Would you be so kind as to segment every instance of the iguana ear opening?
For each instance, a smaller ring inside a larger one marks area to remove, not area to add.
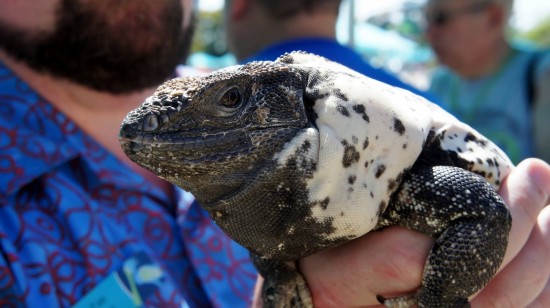
[[[321,56],[301,51],[295,51],[290,53],[286,53],[275,60],[277,62],[287,64],[298,72],[301,76],[302,81],[303,97],[302,97],[306,114],[310,123],[314,126],[318,116],[314,109],[315,103],[327,95],[320,93],[319,80],[322,80],[318,67],[323,65],[325,63],[329,63],[327,59]]]
[[[299,72],[301,76],[302,86],[303,91],[302,92],[302,96],[303,106],[305,110],[305,113],[307,117],[309,122],[314,126],[318,116],[314,109],[316,102],[319,97],[318,91],[314,91],[311,86],[312,82],[312,75],[315,75],[315,72],[307,68],[300,68]]]
[[[314,109],[315,101],[311,99],[308,99],[307,96],[304,96],[304,104],[305,112],[310,124],[314,127],[317,128],[316,123],[316,119],[319,117]]]

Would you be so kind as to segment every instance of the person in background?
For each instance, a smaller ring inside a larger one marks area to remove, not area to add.
[[[528,50],[514,46],[507,40],[506,31],[514,0],[428,0],[425,7],[425,14],[427,23],[426,37],[439,61],[443,66],[434,72],[429,91],[435,94],[449,107],[449,111],[497,143],[516,163],[526,157],[536,155],[550,161],[550,152],[547,143],[550,124],[547,120],[533,121],[534,113],[541,119],[548,119],[550,115],[550,96],[546,89],[550,88],[550,80],[541,77],[550,71],[550,52]]]
[[[403,82],[395,76],[382,69],[373,67],[363,59],[363,57],[352,49],[336,41],[336,26],[341,0],[322,0],[318,1],[298,0],[267,1],[257,0],[244,1],[238,0],[225,0],[225,25],[228,47],[240,63],[265,60],[274,60],[285,53],[298,50],[313,53],[342,64],[356,71],[374,79],[408,90],[414,93],[425,97],[432,101],[436,101],[435,97],[412,86]]]
[[[244,249],[228,239],[213,223],[192,197],[133,164],[123,155],[117,139],[120,123],[128,112],[137,107],[162,82],[169,77],[189,48],[192,26],[192,0],[132,1],[66,0],[62,1],[0,0],[0,194],[0,306],[23,307],[155,306],[162,307],[248,307],[251,301],[253,284],[258,278]],[[408,291],[418,286],[425,256],[431,240],[406,230],[393,228],[378,232],[340,247],[313,255],[300,262],[318,305],[334,303],[367,305],[376,304],[375,294],[389,295]],[[510,206],[514,222],[507,258],[501,272],[474,301],[484,304],[507,303],[513,306],[544,302],[550,296],[548,288],[542,291],[548,279],[549,212],[544,208],[550,195],[550,166],[537,159],[527,159],[509,175],[500,192]]]

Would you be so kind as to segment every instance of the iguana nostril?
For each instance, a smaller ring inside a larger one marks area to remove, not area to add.
[[[157,116],[154,114],[151,114],[147,115],[144,121],[143,127],[143,131],[148,132],[153,131],[157,129],[159,125],[159,121]]]
[[[137,135],[135,125],[129,124],[124,122],[119,133],[119,140],[129,140],[134,139]]]

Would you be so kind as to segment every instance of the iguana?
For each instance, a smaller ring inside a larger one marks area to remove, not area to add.
[[[511,221],[509,212],[496,190],[513,165],[506,155],[490,141],[437,106],[410,92],[376,81],[319,56],[300,52],[284,54],[275,61],[255,62],[223,69],[202,77],[184,77],[167,81],[137,109],[129,113],[122,124],[119,137],[123,149],[130,159],[161,177],[191,192],[221,228],[236,241],[250,250],[255,265],[264,279],[263,300],[266,307],[307,307],[313,304],[307,286],[295,265],[296,260],[326,248],[333,247],[384,227],[400,225],[436,238],[425,265],[421,287],[415,293],[383,301],[387,306],[414,305],[421,307],[469,306],[468,297],[483,287],[498,269],[506,250]]]

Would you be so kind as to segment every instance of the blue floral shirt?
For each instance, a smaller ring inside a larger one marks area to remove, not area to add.
[[[244,307],[250,304],[256,273],[249,260],[247,251],[226,237],[196,203],[191,195],[175,188],[174,196],[167,196],[121,162],[77,127],[73,122],[34,91],[0,62],[0,306],[25,307],[67,307],[78,303],[85,295],[93,292],[99,284],[122,267],[125,261],[137,255],[145,255],[162,270],[154,288],[141,298],[142,305],[164,307]]]

